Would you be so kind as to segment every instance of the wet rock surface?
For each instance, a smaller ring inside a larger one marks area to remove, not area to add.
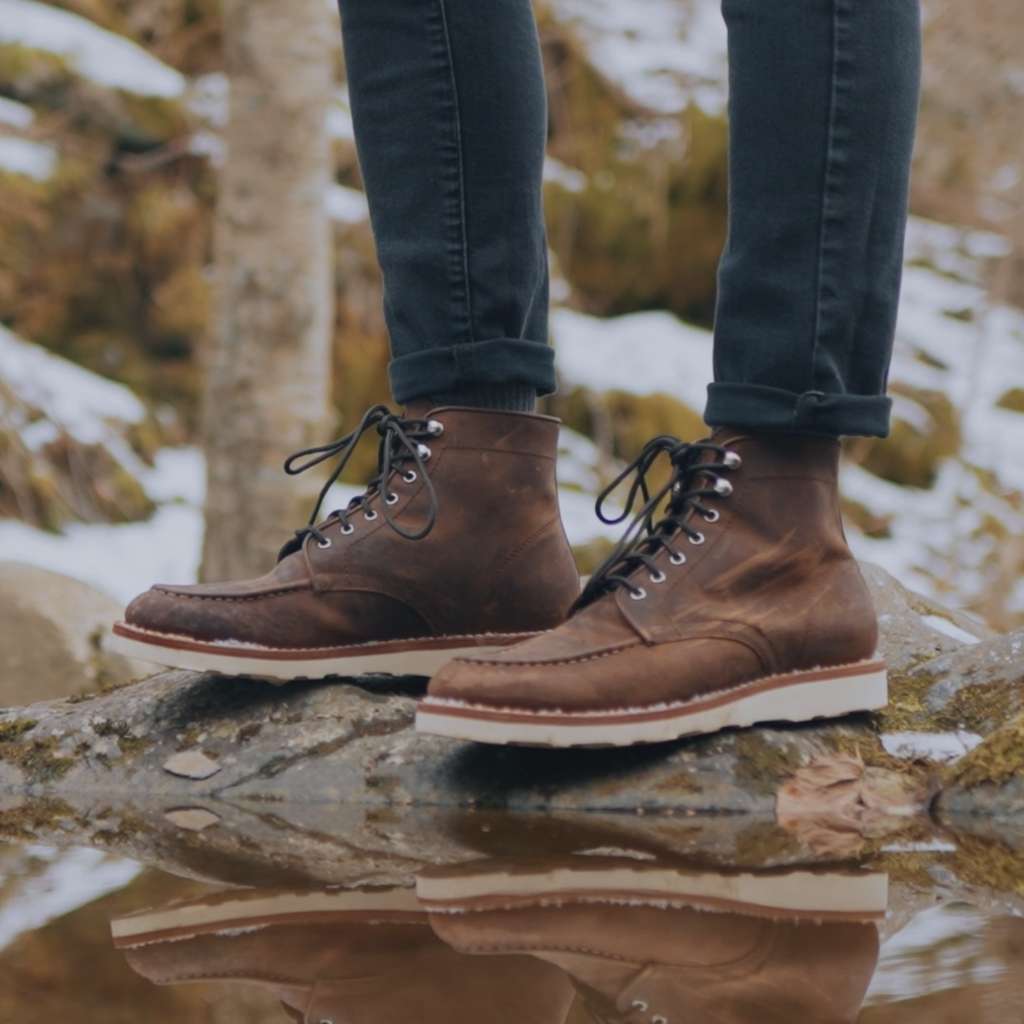
[[[203,798],[234,803],[344,803],[382,809],[405,806],[566,812],[737,813],[773,819],[782,794],[791,834],[803,829],[806,842],[828,845],[837,833],[892,834],[926,812],[942,782],[955,785],[941,754],[928,752],[930,736],[957,729],[977,742],[997,729],[1020,701],[1023,666],[1017,650],[1022,638],[998,636],[908,591],[878,569],[867,568],[883,627],[883,649],[892,668],[892,704],[885,713],[795,726],[764,726],[653,747],[619,750],[567,751],[482,747],[416,734],[411,725],[423,680],[383,678],[274,687],[261,682],[170,672],[96,696],[34,705],[0,712],[0,789],[33,797],[149,797],[171,802],[161,810],[196,807]],[[924,737],[908,756],[892,756],[891,733]],[[959,787],[959,814],[979,790]],[[1007,796],[1000,808],[1019,814],[1023,802]],[[983,764],[989,749],[984,742],[970,757]],[[1015,793],[1012,770],[1002,791]]]

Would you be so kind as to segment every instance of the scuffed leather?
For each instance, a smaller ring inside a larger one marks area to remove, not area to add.
[[[837,488],[839,442],[813,436],[754,436],[719,430],[714,441],[741,454],[743,465],[727,474],[735,489],[731,496],[704,500],[721,515],[716,523],[707,523],[695,512],[692,521],[706,538],[702,545],[692,544],[680,533],[676,545],[689,559],[683,566],[672,565],[664,549],[654,558],[666,581],[655,584],[643,566],[629,576],[648,596],[634,601],[624,586],[577,611],[562,627],[494,655],[467,656],[445,666],[431,681],[429,695],[495,707],[575,711],[616,709],[685,701],[775,674],[857,662],[872,657],[877,645],[877,621],[870,595],[844,537]]]
[[[559,421],[540,415],[442,407],[425,414],[443,424],[445,433],[433,440],[426,467],[437,493],[439,512],[435,528],[422,540],[407,540],[390,529],[379,512],[383,498],[378,494],[369,505],[379,516],[371,522],[359,511],[351,518],[355,531],[346,537],[337,519],[322,529],[331,546],[323,549],[310,537],[263,578],[189,586],[156,585],[128,605],[126,622],[142,628],[208,642],[229,640],[283,648],[317,648],[395,639],[541,631],[562,623],[580,588],[577,570],[560,520],[555,473]],[[429,502],[422,476],[410,485],[395,473],[388,487],[400,500],[389,510],[409,528],[423,521]]]

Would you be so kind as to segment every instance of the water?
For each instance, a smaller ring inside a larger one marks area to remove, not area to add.
[[[307,1021],[340,1024],[550,1024],[743,1024],[747,1022],[997,1024],[1024,1022],[1024,871],[1013,836],[981,837],[942,831],[884,843],[865,840],[856,857],[840,863],[782,841],[774,824],[736,818],[530,817],[477,812],[388,812],[278,805],[189,807],[88,808],[90,847],[75,846],[86,831],[67,814],[23,807],[7,812],[7,831],[24,837],[0,848],[0,1021],[207,1024]]]

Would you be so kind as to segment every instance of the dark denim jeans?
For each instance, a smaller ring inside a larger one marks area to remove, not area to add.
[[[709,424],[884,436],[891,406],[884,394],[895,326],[920,75],[920,0],[723,0],[730,50],[730,226],[721,266],[715,334],[715,376],[704,415]],[[397,403],[470,385],[521,383],[544,395],[554,389],[553,358],[547,343],[548,284],[541,187],[547,110],[538,42],[530,0],[340,0],[350,91],[357,142],[385,284],[386,311],[392,345],[391,384]]]

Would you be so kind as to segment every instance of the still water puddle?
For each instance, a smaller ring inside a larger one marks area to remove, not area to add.
[[[202,836],[188,836],[189,858],[154,856],[169,871],[101,850],[32,843],[0,846],[0,1022],[219,1024],[308,1021],[314,1024],[666,1024],[790,1022],[888,1024],[1011,1024],[1024,1021],[1024,922],[1019,880],[1003,864],[1000,886],[978,882],[953,841],[935,838],[879,850],[855,863],[739,865],[629,846],[618,831],[615,845],[597,845],[590,829],[573,850],[572,831],[560,826],[556,842],[545,844],[542,824],[531,829],[528,852],[465,854],[413,868],[384,884],[380,869],[325,885],[322,855],[304,882],[293,858],[285,885],[268,864],[266,884],[254,885],[261,853],[249,843],[242,872],[222,855],[202,865]]]

